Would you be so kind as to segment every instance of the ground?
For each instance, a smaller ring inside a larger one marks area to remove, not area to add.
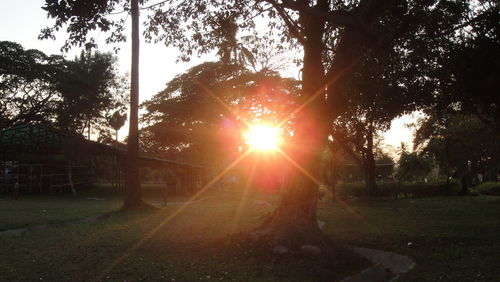
[[[327,260],[289,256],[281,257],[266,254],[267,247],[227,244],[231,234],[250,229],[260,223],[263,214],[270,212],[280,197],[253,192],[241,206],[242,193],[237,191],[211,191],[178,213],[187,198],[170,198],[166,208],[129,213],[116,212],[122,203],[116,196],[94,191],[83,193],[77,198],[54,196],[40,196],[22,197],[18,202],[5,195],[0,195],[0,230],[71,220],[103,213],[110,213],[110,217],[98,221],[32,231],[16,236],[0,235],[0,280],[5,281],[59,281],[64,280],[87,281],[99,278],[120,281],[160,280],[177,281],[211,280],[254,281],[335,281],[366,267],[366,262],[351,255],[342,249],[338,249],[338,257],[332,257]],[[479,196],[475,197],[447,197],[412,199],[351,200],[338,204],[319,203],[318,217],[325,222],[324,230],[334,242],[391,251],[408,256],[416,261],[417,267],[399,281],[493,281],[500,276],[498,265],[500,258],[500,197]],[[162,202],[151,193],[146,193],[148,202],[161,206]]]

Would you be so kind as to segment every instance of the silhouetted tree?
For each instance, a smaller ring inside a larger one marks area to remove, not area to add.
[[[254,73],[241,66],[224,62],[207,62],[193,67],[186,72],[178,75],[167,84],[166,88],[147,101],[143,105],[147,111],[142,120],[148,125],[143,129],[154,137],[150,138],[152,142],[148,149],[158,153],[177,154],[181,153],[191,161],[205,164],[209,167],[218,167],[217,162],[227,163],[230,157],[234,158],[243,144],[242,133],[246,128],[246,123],[258,120],[265,122],[277,123],[284,118],[291,112],[298,92],[297,82],[291,79],[284,79],[274,72],[266,71]]]
[[[127,145],[127,152],[124,208],[129,209],[139,207],[143,205],[142,196],[140,187],[139,162],[139,132],[138,123],[139,85],[139,0],[133,0],[127,1],[113,0],[103,1],[99,0],[89,1],[74,1],[70,2],[62,0],[46,0],[46,4],[42,8],[47,11],[48,15],[56,20],[54,26],[43,29],[41,33],[40,38],[44,39],[49,38],[55,38],[53,34],[67,24],[68,26],[67,30],[69,37],[62,48],[64,50],[68,50],[73,46],[84,46],[89,49],[96,46],[94,38],[88,36],[90,32],[97,29],[101,31],[108,31],[113,28],[110,37],[105,41],[110,42],[117,42],[126,41],[123,32],[126,18],[122,18],[117,21],[113,21],[108,18],[117,6],[123,7],[123,12],[130,13],[132,21],[131,45],[132,45],[130,100],[130,112],[129,133]]]
[[[471,174],[481,172],[486,179],[496,179],[496,175],[500,162],[499,148],[500,138],[500,96],[496,93],[499,87],[500,59],[497,55],[500,49],[500,8],[496,2],[486,1],[471,11],[472,18],[467,24],[467,28],[458,31],[453,41],[443,44],[442,50],[436,53],[436,59],[432,69],[428,74],[428,79],[433,79],[439,81],[431,99],[424,109],[426,116],[419,124],[419,128],[417,132],[416,145],[426,153],[434,158],[449,180],[451,175],[462,178],[463,188],[462,193],[466,194],[467,188],[470,183]]]
[[[410,181],[422,181],[430,172],[432,168],[432,163],[430,159],[420,155],[415,152],[411,152],[403,151],[400,156],[398,163],[398,167],[397,171],[396,176],[399,180]]]
[[[123,127],[127,119],[127,114],[123,113],[119,110],[116,110],[109,119],[108,121],[110,126],[115,130],[115,141],[118,141],[118,132],[121,127]]]
[[[431,112],[427,111],[427,116],[419,121],[419,127],[416,133],[415,144],[420,151],[434,159],[448,179],[453,176],[459,178],[466,179],[467,186],[469,186],[471,181],[478,173],[482,174],[485,180],[496,181],[497,174],[500,167],[500,142],[491,128],[485,124],[475,114],[465,114],[450,109],[446,111],[437,111]],[[466,194],[467,187],[463,187],[463,194]]]
[[[354,66],[351,71],[346,77],[346,85],[344,94],[349,100],[342,115],[333,122],[332,133],[333,141],[347,153],[364,171],[365,184],[369,195],[374,196],[378,194],[378,189],[376,183],[375,149],[374,139],[377,134],[389,128],[392,120],[397,117],[416,109],[415,105],[414,92],[408,76],[402,69],[407,66],[409,62],[403,62],[403,57],[390,47],[388,50],[373,52],[371,56],[365,58]],[[417,72],[413,72],[414,76],[419,76]],[[424,96],[425,93],[418,93]]]
[[[223,1],[219,2],[204,0],[186,0],[173,3],[164,1],[153,4],[147,9],[152,13],[147,17],[145,39],[162,41],[168,45],[176,47],[182,52],[181,59],[188,60],[191,55],[211,52],[219,47],[220,39],[217,32],[220,25],[216,20],[222,15],[232,17],[241,30],[253,30],[258,18],[265,17],[269,28],[268,43],[300,47],[303,55],[302,63],[302,107],[294,115],[293,145],[285,152],[294,159],[298,166],[309,172],[305,175],[299,168],[294,173],[280,205],[254,233],[254,238],[268,241],[273,244],[280,243],[296,246],[306,243],[319,243],[324,239],[316,220],[317,181],[320,177],[320,156],[326,144],[332,121],[343,113],[348,102],[344,94],[346,83],[343,77],[358,60],[370,52],[353,52],[357,46],[364,46],[366,51],[383,48],[392,41],[406,37],[419,36],[421,45],[406,46],[408,55],[421,48],[431,48],[433,38],[440,38],[441,33],[455,24],[460,24],[468,3],[445,1],[384,1],[362,0],[358,1],[254,0]],[[71,34],[68,44],[94,44],[86,39],[87,31],[99,28],[106,31],[119,25],[106,16],[122,1],[84,1],[70,2],[59,0],[48,0],[46,7],[56,19],[56,30],[71,19],[68,27]],[[52,36],[51,29],[43,31],[46,37]],[[112,39],[120,39],[118,33],[111,33]]]
[[[64,70],[65,62],[64,58],[60,56],[47,56],[43,52],[31,49],[26,51],[20,44],[1,40],[0,45],[0,127],[8,127],[16,124],[25,123],[51,123],[57,114],[56,109],[59,102],[60,94],[57,90],[57,82],[59,77]]]
[[[57,89],[61,95],[62,101],[58,103],[56,125],[64,130],[82,133],[87,129],[89,138],[91,133],[91,123],[101,131],[109,127],[108,120],[113,111],[125,109],[127,100],[124,93],[127,89],[125,79],[119,76],[116,70],[116,58],[109,53],[91,52],[82,52],[80,56],[71,61],[67,61],[65,65],[65,70],[62,72],[57,81]]]
[[[116,60],[111,54],[93,53],[95,54],[85,53],[73,60],[67,60],[61,56],[48,56],[37,50],[26,50],[16,43],[4,41],[0,43],[0,94],[2,125],[5,127],[21,123],[44,123],[68,132],[82,134],[84,130],[90,127],[90,121],[100,130],[110,129],[106,121],[112,110],[123,108],[126,104],[123,97],[124,81],[116,72],[114,65]]]

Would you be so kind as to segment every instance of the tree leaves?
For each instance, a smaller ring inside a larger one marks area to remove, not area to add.
[[[116,60],[112,55],[99,53],[82,53],[80,57],[73,60],[67,60],[60,56],[48,56],[37,50],[26,50],[20,45],[16,43],[3,41],[0,45],[0,111],[2,128],[20,123],[46,123],[70,132],[82,132],[92,118],[94,125],[108,127],[106,119],[111,110],[124,109],[126,100],[123,95],[126,88],[126,81],[117,75],[114,65]]]

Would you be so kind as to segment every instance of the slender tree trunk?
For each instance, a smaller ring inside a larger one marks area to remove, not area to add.
[[[367,191],[369,196],[377,196],[379,191],[376,182],[376,174],[375,161],[373,151],[373,124],[371,123],[367,126],[369,126],[367,136],[367,146],[364,161],[365,179],[365,183]]]
[[[331,202],[335,202],[336,198],[336,194],[337,174],[337,163],[336,156],[334,156],[330,159],[325,167],[323,174],[324,180],[330,189],[331,197]]]
[[[139,153],[139,144],[138,140],[139,136],[138,127],[139,76],[139,19],[138,0],[131,0],[132,34],[132,52],[131,75],[130,109],[129,135],[127,150],[126,168],[125,191],[124,208],[129,209],[137,207],[142,205],[142,195],[140,187],[140,181],[138,157]]]

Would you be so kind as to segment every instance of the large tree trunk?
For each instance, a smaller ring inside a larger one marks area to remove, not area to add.
[[[307,115],[299,122],[300,126],[295,132],[293,145],[284,152],[295,162],[296,166],[289,176],[289,182],[285,189],[284,194],[278,207],[254,233],[259,238],[276,245],[280,244],[295,248],[305,244],[313,244],[317,245],[323,243],[324,237],[317,223],[316,213],[318,193],[318,187],[321,169],[321,157],[327,136],[320,120],[311,120],[311,115]]]
[[[378,196],[378,188],[376,182],[376,173],[375,160],[373,152],[373,124],[371,123],[367,126],[369,126],[367,136],[367,145],[366,152],[364,158],[364,163],[365,185],[369,196]]]
[[[253,234],[254,238],[263,240],[275,245],[280,244],[295,248],[305,244],[320,244],[324,241],[324,237],[317,223],[316,213],[318,190],[321,168],[321,156],[327,140],[328,132],[329,118],[326,114],[324,70],[321,56],[323,47],[322,39],[325,23],[311,16],[300,15],[300,20],[306,35],[304,46],[304,59],[302,83],[303,97],[302,103],[303,107],[296,115],[294,121],[295,129],[292,143],[283,151],[296,163],[295,168],[289,177],[289,181],[279,206]]]
[[[325,19],[307,11],[311,8],[321,11],[329,11],[330,1],[326,0],[317,0],[313,6],[302,9],[302,5],[309,5],[309,1],[290,1],[298,5],[300,30],[291,30],[292,34],[299,34],[304,53],[302,75],[303,107],[294,120],[295,129],[293,147],[286,151],[290,157],[294,159],[300,169],[296,169],[292,174],[290,184],[286,189],[282,201],[276,210],[270,215],[265,223],[253,233],[258,238],[266,238],[274,243],[283,243],[293,247],[303,244],[323,242],[324,238],[316,219],[316,210],[318,186],[320,177],[320,171],[321,155],[326,144],[332,119],[342,114],[348,100],[342,95],[345,83],[343,76],[350,70],[351,64],[355,63],[357,54],[353,51],[358,33],[355,27],[345,27],[336,50],[334,60],[326,75],[322,60],[324,47]],[[378,5],[372,5],[373,1],[361,1],[359,11],[361,17],[365,18],[365,23],[370,23],[380,10]],[[291,25],[286,15],[283,20]]]
[[[139,162],[139,139],[138,125],[139,77],[139,19],[138,0],[131,0],[132,34],[132,52],[131,75],[130,109],[130,118],[128,142],[127,150],[126,167],[125,193],[124,206],[125,209],[130,209],[138,207],[142,205],[142,195],[140,187]]]

